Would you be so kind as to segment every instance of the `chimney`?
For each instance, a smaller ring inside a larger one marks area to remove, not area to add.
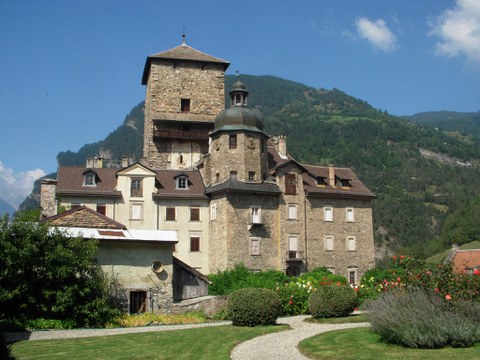
[[[278,138],[278,143],[277,150],[281,158],[285,159],[286,157],[287,159],[287,151],[286,136],[284,135],[279,135]]]
[[[99,157],[94,157],[94,168],[102,168],[103,166],[103,158]]]
[[[86,168],[94,168],[94,159],[92,158],[87,158],[86,163]]]
[[[41,219],[50,217],[57,214],[57,204],[55,198],[57,181],[53,179],[46,178],[41,181],[40,205],[41,211]]]
[[[335,174],[335,169],[333,165],[334,164],[330,164],[328,168],[329,182],[330,186],[332,187],[336,187]]]
[[[122,162],[121,164],[122,168],[125,168],[129,166],[129,158],[127,156],[123,156],[122,158]]]

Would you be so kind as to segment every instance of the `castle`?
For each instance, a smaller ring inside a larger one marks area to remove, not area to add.
[[[236,264],[242,263],[253,271],[277,269],[293,275],[322,266],[346,277],[350,283],[357,283],[367,269],[374,267],[374,250],[372,216],[372,200],[376,197],[358,178],[351,169],[331,166],[326,167],[301,164],[288,154],[286,136],[270,136],[265,132],[259,113],[248,107],[248,88],[239,80],[232,86],[228,107],[225,109],[224,74],[230,63],[187,46],[185,40],[180,46],[147,57],[141,84],[146,85],[144,141],[143,159],[131,165],[125,158],[121,168],[104,168],[101,159],[88,160],[85,167],[59,167],[57,182],[46,182],[42,192],[48,195],[41,205],[46,216],[54,215],[53,196],[66,208],[82,205],[132,229],[169,230],[176,232],[178,242],[173,249],[173,255],[199,272],[207,274],[231,268]]]

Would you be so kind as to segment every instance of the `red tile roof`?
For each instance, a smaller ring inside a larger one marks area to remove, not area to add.
[[[456,250],[456,251],[451,260],[451,262],[454,272],[459,273],[463,273],[466,268],[470,268],[471,269],[476,268],[480,268],[480,249],[475,249],[471,250]]]
[[[153,195],[154,198],[174,198],[203,199],[208,199],[208,197],[204,194],[205,188],[200,172],[197,170],[190,171],[178,170],[157,170],[157,175],[156,179],[158,183],[159,187],[156,194]],[[188,179],[188,189],[176,189],[176,177],[182,174],[186,175]]]
[[[73,208],[63,213],[47,218],[41,221],[47,222],[53,226],[60,227],[77,227],[88,228],[111,229],[126,229],[126,226],[85,206],[74,206]]]
[[[115,190],[117,181],[116,176],[118,169],[110,168],[97,168],[89,169],[79,166],[70,166],[68,167],[60,167],[58,170],[57,181],[57,193],[60,195],[97,196],[106,197],[121,197],[121,192],[116,190]],[[86,170],[90,170],[96,174],[96,186],[83,186],[84,178],[84,174]]]

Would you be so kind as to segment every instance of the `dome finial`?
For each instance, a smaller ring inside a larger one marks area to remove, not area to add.
[[[182,46],[186,46],[186,37],[185,30],[185,26],[183,26],[182,42]]]
[[[237,77],[237,81],[240,81],[240,75],[239,70],[236,70],[235,73]]]

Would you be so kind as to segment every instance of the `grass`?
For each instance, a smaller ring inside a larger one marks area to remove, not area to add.
[[[301,342],[298,347],[303,354],[311,359],[346,360],[369,360],[382,359],[380,360],[407,359],[436,360],[444,358],[451,360],[462,359],[460,360],[480,359],[480,344],[470,348],[461,348],[425,349],[411,349],[396,345],[392,345],[384,343],[379,340],[379,336],[367,328],[358,328],[354,329],[341,330],[324,333],[307,339]]]
[[[286,329],[286,326],[275,326],[247,327],[219,326],[181,330],[130,334],[76,339],[23,341],[12,344],[12,353],[18,360],[27,359],[63,359],[68,358],[69,360],[82,359],[171,359],[179,360],[186,359],[206,360],[217,359],[230,359],[230,352],[236,344],[261,335]]]
[[[324,324],[339,324],[350,323],[369,322],[368,318],[366,314],[354,314],[356,315],[351,315],[346,317],[328,318],[322,318],[316,319],[312,317],[310,318],[305,319],[306,322]]]

